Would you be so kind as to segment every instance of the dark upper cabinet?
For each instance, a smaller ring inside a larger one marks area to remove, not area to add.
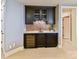
[[[39,8],[41,9],[37,8],[39,9],[35,9],[33,14],[35,22],[37,20],[42,20],[46,21],[47,19],[47,9]]]
[[[43,7],[37,6],[25,6],[25,24],[33,24],[33,21],[40,20],[44,20],[46,23],[53,24],[55,23],[55,7],[48,7],[44,6],[46,7],[42,6]]]
[[[33,9],[29,7],[25,7],[25,24],[33,24],[34,19],[33,14],[33,10],[32,12]]]

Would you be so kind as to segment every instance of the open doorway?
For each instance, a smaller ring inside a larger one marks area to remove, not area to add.
[[[68,7],[63,7],[62,10],[62,38],[63,40],[62,41],[66,40],[67,42],[71,42],[75,47],[76,45],[76,7],[70,7],[66,8]],[[63,42],[62,44],[64,44]]]

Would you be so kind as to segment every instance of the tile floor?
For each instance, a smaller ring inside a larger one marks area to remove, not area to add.
[[[3,59],[77,59],[76,56],[76,48],[73,47],[70,41],[66,40],[63,40],[63,48],[41,48],[29,49],[25,49],[22,51],[16,53],[6,58]]]

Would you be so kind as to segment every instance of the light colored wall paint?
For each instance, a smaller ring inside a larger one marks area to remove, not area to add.
[[[16,0],[26,5],[34,5],[47,6],[55,6],[59,4],[68,5],[76,5],[77,4],[77,0]]]
[[[61,5],[59,5],[58,10],[58,33],[59,37],[58,35],[59,40],[58,38],[59,46],[61,49],[62,47],[62,23],[61,18],[62,20],[61,15],[62,15],[61,12],[62,12],[61,9]]]
[[[56,6],[59,2],[61,0],[16,0],[24,4],[25,5],[33,5],[46,6]]]
[[[71,5],[76,5],[77,4],[77,0],[60,0],[60,3],[64,5],[68,5],[66,6]]]
[[[70,16],[70,13],[64,13],[63,12],[62,17],[69,16]]]
[[[76,8],[73,8],[72,11],[72,42],[73,46],[77,48],[77,44],[76,31]]]
[[[61,17],[61,5],[57,5],[56,8],[55,14],[56,12],[55,17],[55,22],[56,20],[55,24],[56,23],[54,26],[56,31],[58,31],[58,47],[61,48],[62,46],[62,35],[61,31],[62,33],[61,24],[62,26]]]
[[[6,12],[5,17],[6,15],[5,24],[5,37],[4,41],[5,45],[4,43],[5,52],[7,52],[15,48],[17,48],[23,46],[23,36],[24,28],[23,30],[24,26],[24,6],[16,1],[17,0],[7,0],[6,5]],[[15,47],[12,46],[15,45]],[[11,45],[12,48],[10,48]]]

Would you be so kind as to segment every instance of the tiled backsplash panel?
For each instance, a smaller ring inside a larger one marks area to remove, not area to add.
[[[39,31],[41,30],[34,25],[32,24],[30,25],[26,25],[26,30],[29,31]],[[41,29],[43,30],[49,30],[50,25],[46,25],[46,27],[44,28]]]

